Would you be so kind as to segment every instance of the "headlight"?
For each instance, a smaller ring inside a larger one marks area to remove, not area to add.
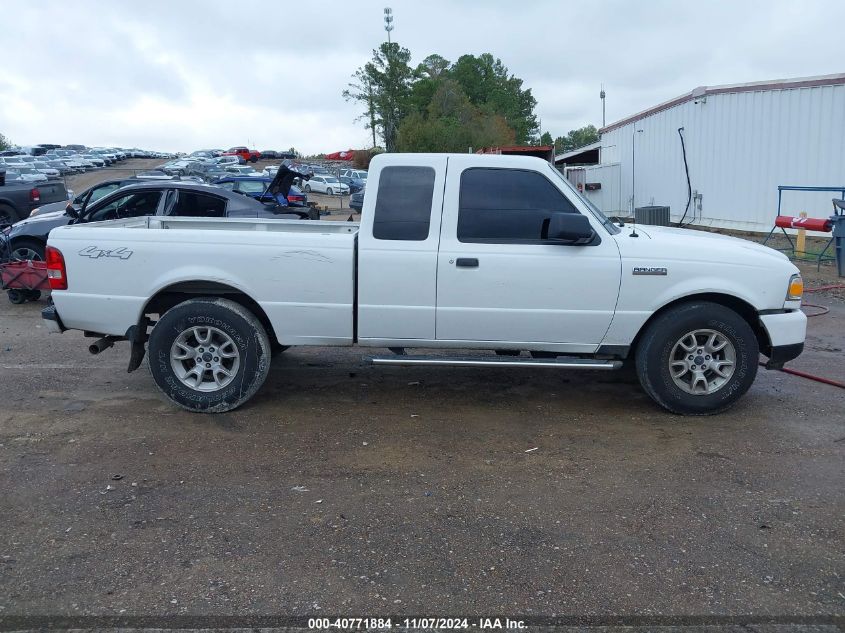
[[[800,274],[795,274],[790,279],[786,296],[787,301],[801,300],[802,298],[804,289],[803,280]]]

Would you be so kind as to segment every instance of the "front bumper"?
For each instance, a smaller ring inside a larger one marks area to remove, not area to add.
[[[760,320],[767,332],[770,345],[768,349],[761,350],[769,357],[767,368],[779,368],[786,362],[795,358],[802,353],[806,336],[807,316],[800,310],[761,315]]]
[[[52,333],[61,333],[67,330],[63,324],[54,305],[52,304],[42,309],[42,317],[46,329]]]

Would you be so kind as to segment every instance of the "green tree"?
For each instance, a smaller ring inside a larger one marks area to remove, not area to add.
[[[501,115],[515,132],[515,143],[520,144],[528,144],[537,138],[538,126],[534,109],[537,103],[530,89],[523,89],[523,80],[509,73],[508,68],[497,58],[487,52],[477,57],[473,55],[463,55],[449,70],[449,76],[457,81],[462,87],[472,103],[488,113]]]
[[[0,134],[0,151],[3,151],[11,148],[11,143],[1,132]]]
[[[514,132],[501,115],[486,113],[472,104],[460,85],[456,81],[449,79],[441,79],[427,107],[422,111],[414,111],[405,118],[398,131],[397,144],[398,151],[419,152],[466,152],[469,148],[513,144]]]
[[[548,131],[544,132],[540,138],[539,144],[543,146],[550,146],[554,144],[553,139],[551,135]]]
[[[598,131],[594,125],[591,124],[571,131],[565,136],[555,138],[555,148],[557,152],[566,152],[571,151],[598,141],[600,138]]]
[[[375,130],[379,130],[388,152],[395,151],[397,130],[401,122],[408,112],[413,72],[409,65],[411,52],[395,43],[384,43],[374,51],[372,60],[357,70],[353,76],[354,81],[343,93],[345,100],[356,101],[365,107],[362,117],[366,122],[367,128],[374,130],[374,146],[375,144]]]

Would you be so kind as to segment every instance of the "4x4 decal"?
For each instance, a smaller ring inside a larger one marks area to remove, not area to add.
[[[125,260],[130,258],[134,252],[125,247],[121,247],[112,249],[101,249],[95,246],[90,246],[83,249],[79,252],[79,256],[89,257],[93,259],[97,259],[103,257],[111,257]]]

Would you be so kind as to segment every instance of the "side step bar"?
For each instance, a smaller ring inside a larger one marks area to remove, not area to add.
[[[531,358],[517,359],[513,357],[452,357],[420,356],[404,355],[400,356],[370,358],[370,362],[375,365],[414,366],[482,367],[518,367],[572,369],[615,370],[622,367],[622,361],[616,360],[600,360],[560,357],[560,359],[539,359]]]

